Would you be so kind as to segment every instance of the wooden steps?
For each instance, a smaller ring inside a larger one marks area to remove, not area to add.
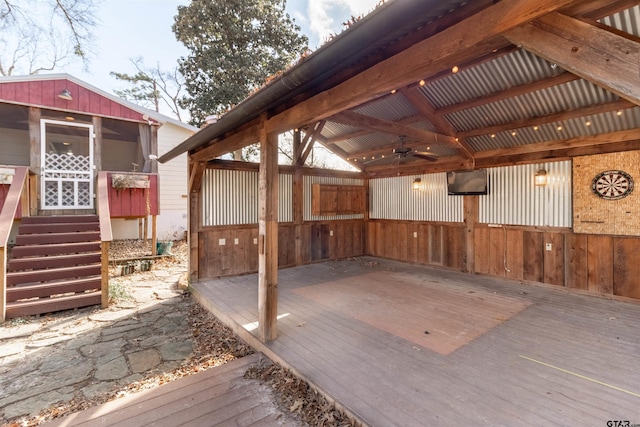
[[[101,304],[101,246],[98,217],[92,215],[73,216],[26,217],[22,219],[7,267],[6,317],[9,318],[46,313],[97,304]]]

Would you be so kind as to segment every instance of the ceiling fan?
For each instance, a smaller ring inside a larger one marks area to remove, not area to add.
[[[399,159],[403,159],[409,156],[415,157],[420,159],[429,161],[434,162],[438,160],[438,155],[429,151],[417,151],[410,148],[404,146],[404,140],[405,136],[403,135],[399,137],[399,146],[393,149],[393,154],[398,156]]]

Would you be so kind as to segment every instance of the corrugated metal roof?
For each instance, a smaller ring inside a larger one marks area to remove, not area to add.
[[[476,151],[484,151],[563,139],[567,139],[640,128],[640,107],[621,110],[621,116],[616,112],[610,112],[541,125],[536,130],[531,126],[515,129],[516,135],[512,135],[512,131],[497,132],[494,137],[489,135],[467,138],[467,143]],[[557,126],[562,126],[562,130],[558,131]],[[587,126],[588,121],[591,125]]]
[[[600,20],[600,22],[604,24],[622,31],[626,33],[631,34],[637,37],[640,37],[640,5],[636,5],[636,6]]]
[[[399,121],[403,119],[417,115],[419,113],[412,104],[403,96],[388,96],[367,104],[361,107],[354,109],[355,112],[379,119],[389,121]]]
[[[473,108],[462,110],[445,116],[459,132],[463,132],[495,125],[504,124],[526,119],[545,116],[564,111],[568,111],[595,105],[605,104],[619,99],[616,95],[584,80],[578,80],[537,91]]]

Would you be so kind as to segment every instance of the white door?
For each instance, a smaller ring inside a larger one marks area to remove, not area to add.
[[[41,164],[41,209],[93,209],[93,188],[94,184],[93,175],[93,142],[94,134],[92,125],[42,119],[41,124],[42,155]]]

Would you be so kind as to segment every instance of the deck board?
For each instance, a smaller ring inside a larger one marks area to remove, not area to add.
[[[249,366],[257,362],[263,355],[256,353],[218,367],[171,382],[161,386],[138,393],[52,421],[46,426],[92,426],[97,425],[115,427],[143,426],[147,425],[171,427],[192,425],[197,427],[222,425],[245,426],[257,426],[264,425],[264,420],[275,420],[271,425],[291,426],[296,424],[280,416],[273,403],[273,395],[267,387],[255,381],[243,379],[244,373]]]
[[[257,277],[252,275],[194,283],[194,295],[261,351],[289,367],[368,425],[375,426],[408,426],[468,424],[481,425],[604,425],[611,419],[640,420],[640,373],[637,360],[640,348],[637,332],[640,328],[640,304],[586,295],[547,285],[536,285],[487,276],[476,276],[367,257],[356,259],[315,264],[280,270],[278,282],[278,339],[265,345],[257,340],[255,332],[241,327],[257,321]],[[450,351],[439,352],[419,344],[404,333],[424,323],[465,326],[466,342]],[[358,318],[358,306],[378,297],[367,319]],[[388,316],[400,307],[407,309],[384,324],[375,315]],[[447,316],[459,316],[453,322]]]

